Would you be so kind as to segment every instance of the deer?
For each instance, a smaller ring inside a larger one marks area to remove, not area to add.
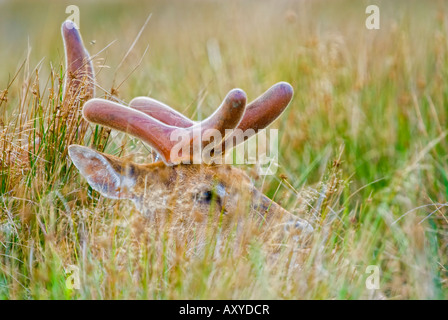
[[[206,223],[210,218],[228,226],[243,219],[252,219],[259,225],[267,228],[280,226],[285,229],[291,229],[304,234],[312,234],[313,228],[309,222],[292,214],[258,190],[249,176],[241,169],[230,164],[204,163],[191,163],[191,155],[183,152],[172,152],[177,142],[170,139],[170,135],[179,130],[188,136],[181,148],[192,147],[196,140],[190,134],[198,131],[201,138],[210,130],[223,134],[224,138],[215,140],[214,151],[220,145],[225,146],[214,155],[222,155],[228,153],[231,149],[226,142],[232,140],[232,134],[226,136],[225,132],[229,129],[252,130],[239,143],[243,142],[267,127],[279,117],[286,109],[293,97],[293,87],[285,82],[278,82],[252,102],[246,105],[247,96],[242,89],[232,89],[213,114],[201,121],[194,121],[167,105],[149,97],[137,97],[130,101],[129,106],[109,100],[93,97],[95,90],[94,73],[90,57],[85,49],[79,31],[71,20],[62,24],[62,33],[64,40],[68,74],[64,92],[69,95],[75,95],[80,85],[87,77],[88,94],[89,98],[82,108],[82,116],[89,123],[102,126],[128,134],[144,142],[156,152],[160,159],[149,164],[140,164],[83,146],[74,144],[68,146],[68,155],[74,165],[92,188],[107,198],[132,201],[139,212],[146,218],[155,223],[174,221],[181,224],[183,228],[189,228]]]

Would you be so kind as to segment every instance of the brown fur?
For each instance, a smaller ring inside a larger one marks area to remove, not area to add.
[[[132,200],[139,211],[153,222],[162,225],[167,222],[183,228],[191,228],[211,221],[220,222],[222,226],[228,227],[245,220],[253,220],[258,226],[273,227],[284,226],[282,227],[294,226],[299,230],[312,231],[311,226],[305,221],[296,217],[268,198],[256,189],[245,172],[238,168],[227,165],[184,165],[168,166],[161,162],[141,165],[109,155],[101,153],[85,147],[71,145],[69,151],[72,160],[94,189],[108,197]]]
[[[84,105],[83,114],[87,120],[122,131],[143,139],[166,161],[142,165],[76,145],[69,146],[69,154],[74,164],[92,187],[106,197],[118,199],[131,199],[142,214],[158,225],[164,225],[168,221],[180,232],[195,232],[197,226],[202,226],[210,221],[215,222],[229,230],[234,223],[239,226],[242,221],[254,221],[256,226],[283,227],[293,226],[297,230],[312,231],[311,226],[305,221],[297,218],[255,189],[249,177],[240,169],[226,165],[183,165],[169,158],[174,142],[168,139],[169,133],[178,128],[171,125],[180,121],[184,124],[184,130],[191,130],[197,126],[203,129],[211,128],[218,129],[223,134],[225,129],[233,129],[238,126],[242,129],[264,129],[283,112],[293,95],[292,86],[283,82],[275,85],[245,108],[246,96],[242,90],[236,89],[230,91],[223,103],[213,115],[196,125],[173,109],[153,99],[141,98],[133,101],[130,108],[102,99],[91,99]],[[77,89],[84,79],[88,77],[86,100],[94,96],[94,73],[90,58],[84,47],[79,33],[72,22],[68,21],[63,24],[62,31],[64,39],[67,64],[67,81],[64,88],[65,99],[80,96],[78,91],[70,91],[70,87]],[[158,120],[151,116],[162,116]]]

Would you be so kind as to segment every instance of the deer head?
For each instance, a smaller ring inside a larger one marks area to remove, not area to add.
[[[87,121],[127,133],[145,142],[161,157],[162,161],[148,164],[139,164],[106,154],[78,145],[70,145],[68,153],[74,164],[92,187],[107,198],[132,200],[139,211],[154,221],[176,220],[186,226],[203,223],[211,217],[220,218],[225,225],[247,216],[242,213],[249,212],[249,217],[269,225],[279,221],[308,233],[313,230],[309,223],[291,214],[256,189],[248,176],[242,170],[227,164],[184,164],[191,162],[193,156],[185,152],[199,140],[199,146],[203,147],[204,136],[210,137],[210,132],[220,134],[222,138],[214,136],[212,154],[218,156],[230,150],[226,142],[233,139],[234,134],[226,135],[226,129],[252,129],[240,142],[268,126],[285,110],[293,96],[292,87],[284,81],[275,85],[254,101],[246,106],[246,95],[241,89],[235,89],[229,92],[220,106],[211,116],[200,122],[194,122],[170,107],[156,100],[145,97],[139,97],[132,100],[129,107],[105,99],[92,99],[86,102],[83,108],[83,116]],[[64,32],[67,66],[78,66],[84,71],[70,70],[71,74],[88,74],[93,77],[93,70],[86,67],[86,51],[83,47],[77,29],[73,28]],[[181,142],[171,139],[174,132],[181,133],[185,138]],[[95,84],[90,81],[91,93]],[[85,61],[74,65],[73,61]]]

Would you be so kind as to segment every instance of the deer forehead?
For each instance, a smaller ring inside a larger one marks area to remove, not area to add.
[[[191,190],[192,192],[206,187],[215,188],[218,193],[222,193],[227,192],[233,189],[236,191],[250,190],[252,187],[252,182],[245,172],[240,169],[226,165],[222,165],[218,166],[214,165],[189,165],[167,166],[160,162],[147,165],[140,166],[140,186],[145,187],[149,185],[163,185],[165,189],[174,189],[174,188]]]
[[[180,214],[190,212],[192,207],[198,206],[193,200],[195,195],[212,190],[223,200],[232,201],[238,199],[240,195],[246,193],[250,195],[253,187],[250,178],[240,169],[229,166],[180,165],[178,166],[167,166],[162,163],[154,163],[146,165],[136,165],[135,173],[137,174],[137,181],[134,191],[135,196],[134,202],[138,209],[146,216],[153,216],[159,212],[166,212],[167,208],[176,208],[176,213]],[[226,201],[226,205],[230,203]]]

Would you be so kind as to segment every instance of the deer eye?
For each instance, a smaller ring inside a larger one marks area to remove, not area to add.
[[[205,191],[207,192],[203,192],[202,197],[202,201],[209,203],[210,203],[213,197],[213,195],[212,191]]]
[[[212,190],[208,190],[200,192],[194,195],[194,200],[197,202],[204,204],[211,204],[212,201],[216,202],[219,206],[222,206],[223,202],[222,200],[226,194],[224,186],[223,187],[220,183],[217,187]]]
[[[207,191],[201,192],[194,195],[195,202],[196,201],[201,203],[205,203],[207,204],[211,203],[211,202],[213,198],[213,192],[209,190]]]

